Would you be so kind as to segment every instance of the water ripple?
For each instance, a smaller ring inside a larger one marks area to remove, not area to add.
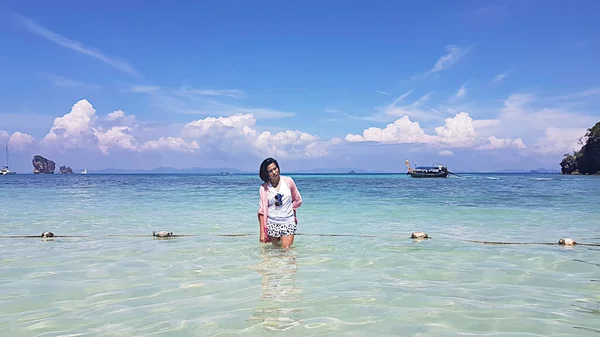
[[[37,235],[47,229],[61,235],[86,235],[82,238],[28,239],[1,239],[0,246],[0,330],[7,336],[249,336],[284,334],[288,336],[364,335],[373,336],[597,336],[600,332],[600,287],[597,248],[524,245],[490,246],[467,242],[463,239],[521,242],[556,242],[563,237],[573,237],[577,242],[600,243],[597,230],[600,210],[588,206],[600,201],[600,180],[580,177],[485,174],[456,179],[419,181],[402,176],[295,176],[306,203],[299,211],[300,231],[307,234],[353,234],[348,237],[298,236],[291,251],[258,244],[258,237],[218,237],[214,234],[256,233],[257,177],[249,176],[139,175],[27,177],[1,181],[0,196],[7,203],[0,210],[1,235]],[[149,236],[154,229],[197,235],[158,241]],[[42,193],[62,196],[49,205],[42,205],[30,196]],[[410,232],[420,230],[429,233],[433,239],[418,241],[407,239]],[[583,206],[580,198],[589,198],[592,202]],[[147,236],[107,237],[107,234]]]

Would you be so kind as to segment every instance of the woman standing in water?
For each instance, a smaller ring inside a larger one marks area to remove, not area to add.
[[[260,166],[259,175],[263,183],[259,191],[259,201],[258,216],[260,232],[260,242],[266,243],[270,241],[275,245],[281,244],[283,248],[288,248],[292,245],[297,228],[296,210],[302,205],[302,198],[292,178],[280,175],[280,170],[278,162],[272,158],[266,158]]]

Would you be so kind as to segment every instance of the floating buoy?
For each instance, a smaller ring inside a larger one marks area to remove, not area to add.
[[[173,235],[173,232],[160,231],[158,232],[152,231],[153,236],[157,237],[161,237],[161,238],[165,237],[169,237]]]
[[[50,238],[54,236],[55,235],[51,232],[48,231],[44,232],[40,235],[43,238]]]
[[[576,243],[573,239],[569,238],[561,238],[558,243],[561,245],[570,246],[575,245]]]
[[[411,233],[411,238],[414,239],[420,239],[429,238],[428,234],[423,232],[415,232]]]

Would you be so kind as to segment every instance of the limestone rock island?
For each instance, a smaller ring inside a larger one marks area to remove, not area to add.
[[[34,168],[33,173],[36,174],[54,174],[55,168],[55,162],[51,160],[47,159],[40,155],[35,155],[32,160],[32,163]]]
[[[59,169],[60,173],[63,174],[73,174],[73,172],[71,168],[69,167],[71,166],[60,166]]]

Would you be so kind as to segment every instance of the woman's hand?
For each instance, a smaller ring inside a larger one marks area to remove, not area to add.
[[[261,230],[260,237],[260,242],[263,243],[267,243],[269,241],[269,237],[263,232]]]

